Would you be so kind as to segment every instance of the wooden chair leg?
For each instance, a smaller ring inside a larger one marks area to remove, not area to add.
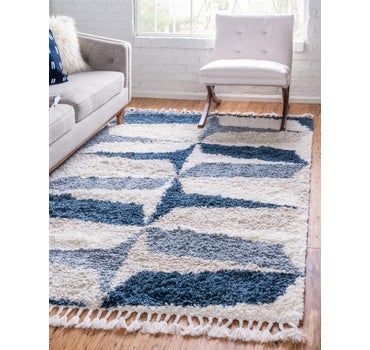
[[[222,102],[216,95],[215,90],[214,92],[215,87],[213,86],[211,86],[212,94],[212,100],[218,105]]]
[[[124,122],[125,108],[123,108],[116,114],[117,124],[123,124]]]
[[[282,118],[280,130],[282,131],[286,130],[287,119],[289,107],[289,94],[290,86],[286,87],[288,88],[282,88],[283,106],[282,114]]]
[[[200,121],[198,125],[198,128],[203,128],[206,122],[212,102],[213,98],[213,94],[214,94],[213,90],[211,86],[206,86],[208,94],[207,93],[207,98],[205,104]]]

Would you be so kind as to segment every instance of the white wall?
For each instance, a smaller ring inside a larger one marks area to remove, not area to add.
[[[212,56],[212,44],[210,40],[196,39],[182,39],[134,38],[134,31],[133,0],[50,0],[50,10],[51,14],[69,15],[75,18],[77,27],[80,31],[129,41],[133,44],[133,95],[145,97],[201,98],[205,96],[204,87],[198,83],[197,74],[200,67],[208,62]],[[318,102],[320,97],[320,0],[309,0],[309,12],[308,33],[304,52],[294,52],[291,92],[291,101]],[[256,100],[261,99],[261,94],[268,95],[268,99],[275,99],[281,95],[277,88],[237,87],[224,87],[217,90],[225,96],[240,99],[247,98]]]

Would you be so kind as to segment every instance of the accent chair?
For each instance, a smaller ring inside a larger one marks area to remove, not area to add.
[[[282,89],[283,105],[281,126],[280,130],[285,130],[289,103],[289,92],[290,88],[293,45],[293,27],[294,19],[293,15],[250,16],[246,15],[218,15],[216,17],[216,34],[214,52],[214,60],[201,68],[199,74],[199,81],[207,88],[207,97],[203,112],[198,127],[203,129],[213,101],[217,105],[222,102],[216,97],[215,90],[216,85],[274,86]]]

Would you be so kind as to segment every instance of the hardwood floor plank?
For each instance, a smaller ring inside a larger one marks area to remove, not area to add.
[[[112,331],[57,328],[50,327],[50,349],[55,350],[139,350],[273,350],[277,349],[284,350],[320,350],[320,344],[320,219],[320,164],[321,136],[320,132],[321,122],[321,109],[319,104],[291,104],[289,114],[313,113],[315,121],[315,126],[313,140],[313,149],[311,183],[309,228],[306,270],[306,282],[305,311],[303,326],[307,336],[307,344],[280,343],[264,345],[260,344],[237,342],[230,342],[226,340],[210,339],[203,337],[187,337],[168,335],[151,335],[139,333],[128,333],[121,329]],[[129,106],[139,108],[151,108],[155,109],[168,108],[203,110],[204,101],[186,100],[177,100],[134,98]],[[265,113],[270,112],[281,113],[281,103],[238,102],[224,101],[217,108],[220,112],[233,111]]]
[[[313,248],[321,248],[320,228],[321,222],[320,223],[321,211],[321,116],[319,111],[316,111],[314,122],[315,122],[312,151],[311,183],[310,202],[311,202],[310,211],[309,224],[308,247]]]

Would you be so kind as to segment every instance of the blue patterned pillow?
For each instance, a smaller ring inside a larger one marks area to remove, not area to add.
[[[62,64],[59,52],[56,41],[51,30],[49,28],[49,85],[52,85],[62,83],[68,81],[68,76],[64,73]]]

